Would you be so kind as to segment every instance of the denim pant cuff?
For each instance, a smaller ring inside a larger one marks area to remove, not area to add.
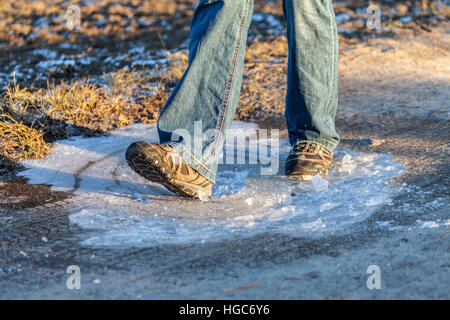
[[[331,151],[333,151],[337,146],[337,145],[326,140],[321,138],[309,138],[311,139],[304,140],[300,140],[300,139],[295,142],[294,145],[301,142],[310,142],[322,145],[322,146]]]
[[[213,183],[217,182],[216,181],[216,174],[211,170],[200,160],[194,157],[181,143],[175,142],[169,142],[168,145],[172,146],[174,149],[188,165],[199,173],[205,178]]]

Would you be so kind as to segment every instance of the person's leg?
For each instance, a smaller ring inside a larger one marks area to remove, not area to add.
[[[335,129],[335,117],[338,101],[338,78],[337,74],[338,56],[338,39],[332,0],[284,0],[283,5],[284,13],[287,26],[287,34],[289,49],[288,76],[288,84],[285,114],[290,142],[293,146],[300,142],[311,142],[322,146],[331,151],[339,144],[339,137]]]
[[[166,143],[172,146],[183,159],[188,164],[211,182],[215,182],[219,156],[222,149],[223,137],[233,118],[238,104],[242,79],[246,39],[253,11],[253,0],[200,0],[192,21],[189,54],[189,66],[175,88],[161,113],[158,123],[158,131],[161,143]],[[195,144],[195,140],[201,134],[207,132],[210,136],[202,140],[200,149]]]

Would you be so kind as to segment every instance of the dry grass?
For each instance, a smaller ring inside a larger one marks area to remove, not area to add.
[[[112,36],[122,40],[131,39],[148,31],[149,27],[138,23],[139,19],[145,21],[165,20],[174,16],[178,13],[184,15],[193,13],[192,1],[186,0],[161,1],[157,0],[120,0],[98,0],[88,3],[82,0],[53,0],[39,1],[17,0],[13,1],[5,0],[0,0],[0,41],[13,46],[22,46],[28,44],[51,44],[89,39],[95,42],[99,37]],[[66,36],[65,17],[67,8],[72,5],[79,6],[81,13],[81,29]],[[43,18],[44,27],[35,23],[39,18]]]
[[[94,43],[105,37],[113,37],[122,41],[131,40],[145,34],[162,32],[163,28],[159,27],[155,21],[170,21],[174,23],[180,22],[184,25],[188,24],[194,9],[195,0],[172,0],[168,1],[152,0],[98,0],[87,3],[82,0],[53,0],[39,1],[17,0],[13,1],[5,0],[0,0],[0,43],[6,43],[10,46],[22,46],[28,44],[46,45],[65,42],[90,41]],[[415,6],[423,10],[425,15],[438,14],[449,16],[449,8],[444,5],[437,7],[438,0],[406,0],[394,1],[382,0],[374,2],[370,1],[353,0],[344,2],[336,0],[336,12],[340,13],[349,8],[366,8],[371,3],[377,3],[384,12],[388,13],[391,7],[395,7],[400,15],[411,15],[411,9]],[[76,5],[80,7],[82,22],[81,29],[68,34],[65,25],[65,16],[67,8],[72,5]],[[255,1],[255,8],[257,12],[264,12],[282,17],[281,0],[273,1]],[[360,29],[366,28],[363,23]],[[172,30],[174,36],[177,30]],[[358,27],[357,23],[352,27]],[[400,28],[405,27],[400,24]]]
[[[86,135],[100,134],[116,128],[134,123],[150,123],[156,120],[169,95],[169,88],[159,82],[151,84],[155,76],[144,73],[124,70],[119,71],[105,76],[106,85],[90,83],[88,79],[54,85],[50,85],[45,89],[36,89],[20,88],[19,84],[9,85],[0,102],[0,123],[1,153],[3,168],[7,158],[7,163],[33,158],[41,158],[49,153],[49,145],[46,141],[65,138],[71,135],[70,126],[83,129]],[[167,81],[176,82],[172,76],[166,75]]]
[[[253,42],[247,49],[245,55],[245,61],[248,62],[267,61],[273,59],[283,59],[287,57],[288,53],[288,46],[287,41],[284,37],[280,37],[274,39],[270,41],[262,41],[264,42],[257,41]]]
[[[196,0],[172,0],[168,1],[152,0],[98,0],[87,3],[82,0],[53,0],[39,1],[17,0],[13,1],[5,0],[0,0],[0,48],[3,42],[9,46],[19,47],[26,45],[45,45],[72,42],[95,43],[112,38],[122,41],[132,40],[143,36],[150,37],[155,40],[154,36],[159,33],[167,33],[171,35],[168,40],[175,39],[180,40],[176,25],[187,26],[194,11]],[[442,15],[448,18],[450,14],[450,9],[446,4],[438,6],[439,0],[381,0],[376,2],[368,0],[351,0],[349,1],[335,1],[335,9],[337,13],[348,12],[357,8],[367,8],[369,4],[377,4],[389,19],[383,21],[383,27],[391,25],[392,21],[396,21],[397,25],[393,25],[394,29],[411,29],[415,24],[422,24],[421,18],[432,15]],[[81,13],[81,29],[68,33],[65,25],[66,13],[67,8],[72,5],[79,6]],[[282,15],[282,0],[272,0],[270,1],[255,1],[255,11],[269,13],[281,19]],[[361,32],[366,32],[365,23],[356,20],[352,22],[344,22],[343,28],[354,28]],[[397,21],[401,16],[411,15],[417,21],[410,24],[401,23]],[[162,21],[171,23],[175,28],[166,31],[161,25]],[[412,12],[414,7],[420,8],[423,12],[419,14]],[[351,12],[354,19],[363,15]],[[395,8],[397,13],[389,13],[391,8]]]
[[[44,141],[43,132],[32,127],[27,126],[22,123],[17,121],[13,117],[6,113],[2,113],[0,116],[0,169],[10,169],[14,168],[14,162],[16,161],[29,159],[42,158],[50,153],[50,145]]]
[[[169,65],[163,70],[155,70],[151,73],[125,69],[121,69],[104,76],[105,83],[101,85],[86,79],[69,82],[63,82],[57,85],[48,84],[46,89],[22,88],[16,83],[8,85],[8,89],[2,96],[0,102],[0,113],[1,155],[2,167],[11,166],[11,162],[34,158],[41,158],[48,154],[50,146],[47,142],[68,137],[72,134],[71,127],[76,127],[75,133],[83,133],[87,135],[95,135],[134,123],[149,123],[157,121],[160,112],[169,96],[171,89],[181,77],[187,64],[188,57],[186,53],[179,53],[169,54]]]
[[[42,108],[46,115],[53,119],[61,119],[73,124],[93,129],[109,130],[116,127],[131,124],[133,121],[129,115],[129,110],[133,108],[133,102],[121,95],[108,95],[103,88],[93,84],[85,83],[77,81],[71,84],[63,83],[53,88],[50,88],[44,91],[40,90],[38,93]]]
[[[174,86],[176,83],[182,76],[188,65],[189,58],[187,53],[183,52],[179,52],[173,53],[168,52],[169,64],[162,76],[161,81],[165,84],[169,86]]]
[[[45,89],[39,89],[33,92],[25,88],[21,88],[17,85],[9,86],[3,101],[4,108],[17,115],[22,119],[39,116],[65,121],[72,124],[88,128],[106,131],[136,122],[151,122],[156,120],[150,115],[157,110],[160,104],[156,103],[157,106],[150,110],[150,105],[154,101],[158,102],[163,94],[159,91],[165,92],[165,88],[155,84],[157,93],[150,96],[139,94],[139,89],[147,86],[148,77],[139,73],[135,73],[125,70],[121,70],[113,74],[107,76],[107,85],[103,86],[89,82],[89,80],[80,80],[69,83],[64,82],[58,85],[50,85]],[[145,102],[146,110],[142,110],[143,104],[137,102]]]
[[[282,114],[273,114],[273,110],[282,110],[284,105],[284,100],[286,89],[286,70],[288,51],[287,42],[284,37],[280,37],[264,42],[253,42],[246,51],[245,57],[246,63],[244,69],[244,74],[241,94],[235,119],[267,118],[269,116],[273,116],[277,117]]]

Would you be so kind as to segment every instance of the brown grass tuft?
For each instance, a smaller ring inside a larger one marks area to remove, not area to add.
[[[266,41],[262,42],[256,41],[251,44],[247,49],[245,54],[245,58],[246,62],[252,62],[264,60],[277,59],[282,59],[287,57],[288,53],[288,47],[287,40],[283,37],[279,37],[270,41]]]
[[[1,166],[4,167],[12,162],[33,158],[41,158],[49,153],[49,145],[46,141],[65,138],[74,133],[79,134],[94,135],[134,123],[150,123],[156,120],[169,95],[169,89],[160,82],[155,82],[155,76],[147,73],[124,70],[120,70],[105,77],[107,83],[105,86],[91,83],[87,80],[64,83],[57,85],[48,85],[47,89],[33,89],[21,88],[16,84],[10,85],[0,100],[0,110]]]
[[[168,66],[164,72],[161,79],[162,83],[173,87],[176,83],[182,76],[188,65],[189,58],[188,54],[184,52],[180,52],[172,53],[168,52],[169,62]]]
[[[16,161],[29,159],[42,158],[49,154],[50,149],[49,144],[44,141],[42,132],[32,127],[29,127],[19,122],[8,114],[4,113],[0,115],[0,154],[2,166],[10,165],[10,161]]]

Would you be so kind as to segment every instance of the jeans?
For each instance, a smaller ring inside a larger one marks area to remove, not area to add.
[[[246,42],[253,11],[253,0],[200,0],[193,17],[190,34],[189,63],[187,70],[177,84],[160,115],[158,122],[158,131],[160,142],[170,144],[188,164],[210,181],[215,182],[219,158],[222,151],[224,137],[236,111],[242,82]],[[316,142],[333,151],[339,142],[334,123],[338,100],[337,70],[338,58],[338,46],[337,31],[332,0],[284,0],[283,8],[287,29],[287,36],[289,51],[285,116],[291,145],[304,141]],[[202,139],[195,139],[200,135]]]

